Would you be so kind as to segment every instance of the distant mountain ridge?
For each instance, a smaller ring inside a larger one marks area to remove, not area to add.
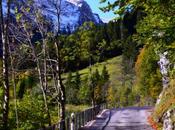
[[[60,25],[61,29],[66,29],[64,30],[70,29],[71,32],[75,30],[85,22],[89,22],[90,21],[94,22],[96,24],[103,24],[103,23],[98,14],[94,14],[91,9],[87,2],[83,0],[62,0],[61,9]],[[53,25],[57,25],[57,18],[55,18],[55,14],[53,12],[52,14],[47,12],[44,14],[47,14],[51,19],[52,17],[52,22],[53,20],[55,24]],[[45,3],[48,3],[46,2],[41,3],[49,10],[53,8],[51,5]]]
[[[93,13],[90,7],[86,1],[84,0],[61,0],[61,4],[60,19],[59,21],[61,30],[67,30],[68,32],[68,29],[72,32],[76,30],[79,27],[85,22],[89,22],[90,21],[95,23],[96,24],[103,24],[103,22],[100,18],[98,14]],[[33,0],[35,4],[36,5],[42,10],[44,15],[51,21],[53,22],[54,29],[57,29],[58,23],[57,15],[57,11],[55,7],[56,6],[51,3],[55,0]],[[16,2],[20,4],[20,6],[24,6],[25,4],[28,0],[19,0]],[[12,4],[12,12],[11,10],[12,14],[14,11],[13,11],[16,5],[14,4]],[[3,8],[5,8],[6,7],[5,2],[6,4],[5,0],[3,0]],[[58,1],[59,3],[59,0]]]
[[[59,31],[73,32],[85,22],[89,22],[90,21],[95,23],[96,24],[103,24],[103,22],[100,18],[98,14],[93,13],[90,7],[86,1],[84,0],[60,0],[62,1],[61,8],[60,19],[59,21],[60,25],[60,29]],[[58,29],[58,22],[56,12],[57,14],[55,7],[49,3],[56,0],[33,0],[36,6],[37,4],[38,8],[42,9],[44,15],[51,21],[53,25],[53,29],[57,31]],[[29,1],[27,0],[18,0],[13,2],[11,6],[11,11],[13,17],[14,15],[16,6],[17,7],[25,6],[25,4]],[[3,13],[6,14],[7,9],[7,5],[6,0],[2,0]],[[0,42],[0,55],[2,55],[2,46]],[[32,20],[31,21],[32,23]]]

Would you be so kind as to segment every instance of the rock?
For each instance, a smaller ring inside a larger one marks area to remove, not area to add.
[[[173,110],[169,110],[165,113],[164,114],[162,119],[163,121],[163,130],[174,130],[175,128],[173,125],[173,120],[172,122],[171,116],[173,115],[174,111]]]

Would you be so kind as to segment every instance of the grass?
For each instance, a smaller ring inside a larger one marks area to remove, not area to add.
[[[95,64],[92,67],[92,71],[96,71],[94,70],[98,69],[100,73],[101,73],[104,66],[105,65],[107,69],[110,76],[110,84],[113,86],[118,86],[120,84],[121,70],[121,62],[122,58],[121,56],[117,56],[117,57],[112,58],[103,62]],[[86,109],[92,107],[88,105],[75,105],[67,104],[66,107],[66,116],[70,116],[70,114],[74,112],[75,113],[83,111]],[[58,107],[56,106],[51,108],[50,107],[50,112],[52,119],[52,123],[57,123],[58,121]],[[80,69],[79,73],[81,76],[81,80],[84,80],[87,75],[88,77],[89,71],[89,67],[86,68],[81,70]],[[68,73],[62,75],[65,80],[68,74]],[[52,85],[52,80],[50,83],[49,81],[49,85]],[[0,90],[0,96],[2,93],[1,88]],[[71,74],[73,74],[73,76],[75,76],[75,72]],[[13,92],[13,90],[10,91]],[[0,108],[1,110],[1,106]],[[0,115],[1,117],[1,113]],[[12,93],[11,94],[12,96]],[[11,101],[12,103],[12,100]]]
[[[85,110],[91,107],[87,105],[75,105],[67,104],[66,107],[66,112],[67,110],[68,114],[73,113],[77,113]]]
[[[166,88],[163,92],[163,94],[160,102],[155,108],[155,110],[153,116],[155,120],[157,120],[161,121],[161,119],[163,115],[166,111],[171,110],[175,108],[175,86],[174,88],[175,84],[175,80],[172,80],[169,87]],[[171,117],[173,118],[173,122],[174,120],[175,122],[174,117]]]
[[[121,74],[121,64],[122,56],[118,56],[107,60],[103,62],[94,64],[91,69],[92,69],[92,73],[93,72],[97,69],[98,69],[100,73],[101,73],[104,66],[105,65],[107,69],[110,76],[110,86],[118,86],[120,85],[121,87],[121,80],[120,82]],[[84,105],[75,105],[67,104],[66,107],[66,115],[69,116],[70,116],[71,113],[75,113],[83,111],[86,109],[91,107],[92,106]],[[81,80],[83,80],[88,76],[89,72],[89,67],[86,68],[81,70],[80,69],[79,73],[81,77]],[[57,117],[55,113],[57,112],[57,108],[56,110],[52,110],[54,111],[53,115],[55,115],[52,120],[54,121],[52,122],[56,122],[57,121]],[[64,80],[65,81],[66,77],[67,79],[68,73],[66,73],[62,75],[62,77]],[[72,76],[75,76],[76,73],[74,72],[73,71]]]
[[[113,86],[117,86],[121,85],[121,64],[122,56],[119,56],[115,57],[103,62],[94,64],[92,67],[92,71],[95,71],[97,68],[101,74],[104,65],[105,65],[107,69],[110,76],[110,82],[111,80],[110,85]],[[87,78],[89,71],[89,67],[86,68],[81,70],[80,69],[79,73],[81,76],[81,80],[84,80],[86,76]],[[64,75],[62,76],[65,80],[68,74],[64,74]],[[75,73],[72,73],[73,76],[75,76]]]
[[[76,105],[66,104],[66,117],[70,117],[71,113],[77,113],[85,110],[91,107],[92,106],[84,105]],[[52,108],[51,114],[52,118],[52,123],[55,124],[57,123],[59,119],[58,118],[58,114],[57,116],[58,110],[58,109],[59,108],[56,107]]]

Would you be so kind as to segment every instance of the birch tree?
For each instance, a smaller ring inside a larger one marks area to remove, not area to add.
[[[34,3],[32,2],[27,3],[26,1],[26,5],[21,7],[19,13],[18,11],[16,12],[18,28],[15,28],[19,31],[22,31],[21,36],[22,34],[23,40],[23,44],[25,44],[30,48],[32,57],[33,57],[37,67],[36,67],[37,69],[39,81],[40,87],[42,91],[43,98],[45,107],[45,111],[48,117],[49,125],[51,125],[51,119],[49,110],[48,106],[47,95],[46,96],[47,88],[47,72],[46,53],[46,34],[47,30],[44,30],[45,26],[44,27],[45,23],[43,22],[43,18],[39,12],[36,12],[36,10],[31,11],[31,7],[33,9],[37,9],[35,8],[34,7]],[[33,36],[33,30],[34,28],[38,30],[39,30],[40,33],[42,37],[43,48],[39,54],[38,53],[32,40]],[[43,53],[44,57],[43,59],[39,59],[41,58],[38,56],[42,55]],[[21,38],[17,37],[17,41],[18,40]],[[28,20],[32,20],[34,22],[32,22]],[[44,63],[42,62],[43,60],[44,62]],[[44,68],[43,66],[44,64]]]
[[[3,50],[3,80],[4,94],[3,99],[4,97],[3,102],[3,125],[4,129],[8,129],[8,122],[9,106],[9,83],[8,66],[8,50],[9,36],[8,38],[9,30],[8,30],[10,19],[9,21],[10,17],[10,7],[11,1],[9,0],[7,2],[7,13],[6,22],[4,19],[3,9],[2,4],[2,0],[0,2],[0,18],[1,30],[1,34]]]
[[[57,11],[53,12],[51,9],[50,12],[53,13],[54,13],[57,19],[57,28],[55,32],[54,38],[52,39],[54,39],[56,54],[56,79],[57,87],[60,91],[60,94],[58,95],[60,100],[60,121],[62,122],[62,126],[63,130],[65,130],[65,105],[66,99],[65,92],[65,88],[62,82],[62,76],[61,78],[62,70],[62,61],[60,46],[61,43],[59,39],[58,40],[60,29],[60,19],[62,12],[62,11],[64,8],[62,5],[63,0],[48,0],[48,3]]]

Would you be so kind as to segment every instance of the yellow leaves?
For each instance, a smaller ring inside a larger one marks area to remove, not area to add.
[[[152,87],[149,89],[151,97],[157,98],[159,96],[157,96],[159,93],[158,94],[159,88],[155,87]]]
[[[157,64],[157,58],[154,49],[155,48],[151,45],[145,45],[143,49],[139,52],[141,53],[139,54],[135,65],[136,79],[135,85],[137,89],[136,91],[141,95],[142,95],[143,100],[148,101],[144,99],[149,95],[149,97],[153,100],[155,100],[158,96],[162,88],[162,78],[159,70],[159,66]]]
[[[22,79],[26,77],[28,77],[32,75],[32,72],[28,70],[24,72],[23,72],[18,75],[20,79]]]
[[[102,92],[101,87],[101,85],[100,87],[99,85],[95,87],[95,93],[94,91],[95,98],[97,101],[100,100]]]
[[[169,109],[175,105],[175,79],[172,79],[169,86],[164,90],[161,100],[161,102],[155,107],[154,116],[156,119],[160,119],[164,113],[165,112]]]
[[[23,15],[19,13],[17,14],[16,15],[16,20],[19,22],[22,16]]]
[[[143,61],[145,53],[146,47],[145,45],[145,47],[141,49],[140,53],[137,58],[137,60],[135,64],[135,71],[138,76],[139,76],[140,68],[141,70],[141,65]]]
[[[168,48],[173,49],[175,49],[175,42],[172,43],[172,44],[168,46]]]

